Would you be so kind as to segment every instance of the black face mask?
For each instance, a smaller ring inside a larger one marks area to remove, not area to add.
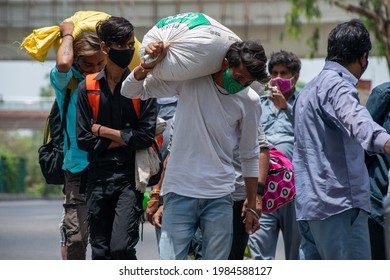
[[[134,54],[134,49],[117,50],[112,48],[110,48],[108,55],[109,59],[121,68],[123,69],[127,67],[129,67],[128,66],[132,59]]]

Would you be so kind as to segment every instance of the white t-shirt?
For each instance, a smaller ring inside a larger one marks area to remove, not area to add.
[[[243,177],[258,177],[259,167],[259,148],[257,128],[260,120],[261,110],[258,94],[249,87],[234,95],[227,94],[225,90],[216,85],[210,75],[192,80],[167,82],[154,78],[150,75],[145,80],[137,81],[132,72],[122,84],[122,95],[131,98],[137,97],[142,99],[172,96],[177,96],[178,101],[175,119],[175,130],[172,141],[172,147],[162,186],[162,194],[173,192],[184,196],[207,199],[220,197],[231,194],[234,190],[235,178],[235,170],[233,164],[233,149],[238,143],[240,148],[240,157]]]

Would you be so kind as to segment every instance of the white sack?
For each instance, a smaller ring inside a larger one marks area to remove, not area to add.
[[[212,18],[202,13],[184,13],[162,19],[144,36],[140,50],[140,57],[144,56],[144,49],[149,43],[157,41],[162,41],[171,45],[166,56],[151,72],[153,76],[166,81],[176,81],[197,78],[218,72],[221,68],[223,59],[230,45],[241,40],[236,34]]]

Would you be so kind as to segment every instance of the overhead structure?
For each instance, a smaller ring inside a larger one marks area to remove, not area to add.
[[[243,39],[251,39],[260,41],[267,51],[284,48],[295,52],[302,57],[306,56],[307,48],[304,43],[305,31],[302,35],[303,39],[299,42],[292,42],[288,40],[280,41],[280,35],[284,30],[284,19],[286,14],[290,9],[290,0],[246,0],[240,1],[232,0],[112,0],[0,0],[0,60],[31,60],[19,47],[20,42],[35,29],[43,27],[57,25],[63,20],[69,17],[78,11],[85,10],[101,11],[113,15],[127,17],[135,27],[135,35],[142,40],[143,35],[161,18],[184,12],[203,12],[225,25]],[[347,14],[341,10],[324,3],[322,11],[323,15],[323,23],[321,27],[321,37],[325,38],[334,25],[354,16],[351,14]],[[320,48],[325,50],[326,40],[320,43]],[[54,59],[54,53],[50,53],[47,59]],[[351,0],[352,3],[359,0]]]

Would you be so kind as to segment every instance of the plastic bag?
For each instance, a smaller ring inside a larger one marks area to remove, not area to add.
[[[29,36],[24,39],[20,47],[20,50],[24,48],[29,55],[34,59],[41,62],[45,61],[47,54],[52,46],[57,50],[61,42],[60,26],[51,26],[49,27],[45,27],[33,30],[33,31]],[[102,12],[90,11],[79,11],[69,18],[64,21],[73,21],[74,25],[73,36],[75,38],[83,32],[87,31],[94,32],[96,31],[95,26],[98,21],[106,19],[110,17],[110,15]]]
[[[217,72],[221,69],[223,60],[230,45],[241,40],[236,34],[212,18],[202,13],[184,13],[161,19],[152,29],[147,32],[143,39],[140,51],[140,57],[144,57],[144,49],[150,43],[156,41],[162,41],[170,44],[166,57],[159,63],[155,67],[151,72],[153,76],[166,81],[176,81],[196,78],[208,75]]]

